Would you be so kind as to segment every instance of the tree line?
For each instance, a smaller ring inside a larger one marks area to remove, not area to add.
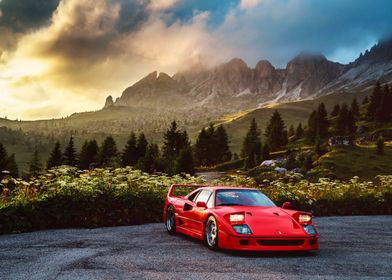
[[[206,128],[202,128],[197,137],[195,144],[191,145],[187,132],[178,128],[176,121],[173,121],[163,136],[163,144],[161,149],[156,143],[149,143],[144,134],[131,133],[123,150],[119,151],[116,143],[112,136],[107,136],[100,147],[95,139],[85,141],[79,153],[75,149],[74,138],[71,136],[67,145],[62,152],[60,142],[56,142],[46,164],[46,170],[61,165],[75,166],[82,170],[98,167],[118,167],[132,166],[147,172],[164,172],[170,174],[185,173],[194,174],[196,166],[213,166],[239,157],[231,152],[229,137],[224,127],[211,124]],[[252,168],[260,164],[263,160],[270,159],[270,152],[281,150],[291,141],[303,139],[319,148],[322,142],[330,136],[347,136],[353,139],[357,129],[356,122],[360,120],[383,122],[392,122],[392,111],[387,106],[392,103],[392,93],[387,84],[383,88],[378,81],[370,96],[364,98],[361,106],[354,97],[351,104],[336,104],[329,115],[323,102],[309,115],[306,127],[299,123],[295,128],[292,124],[287,131],[286,126],[279,112],[275,110],[270,118],[265,130],[262,144],[262,133],[257,124],[255,118],[252,119],[248,130],[243,141],[240,155],[243,160],[245,169]],[[14,176],[18,176],[18,167],[15,161],[15,155],[8,156],[4,147],[0,142],[0,170],[7,170]],[[33,153],[29,168],[29,176],[37,176],[44,169],[40,162],[39,155],[37,149]]]

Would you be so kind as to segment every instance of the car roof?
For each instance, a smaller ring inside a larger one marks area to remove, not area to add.
[[[207,186],[199,188],[200,189],[219,190],[224,189],[244,189],[255,190],[255,188],[248,187],[236,186]]]

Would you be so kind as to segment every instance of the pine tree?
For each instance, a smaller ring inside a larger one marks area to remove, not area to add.
[[[194,163],[192,149],[191,151],[190,147],[186,147],[182,149],[181,150],[178,157],[176,161],[176,173],[185,173],[193,175],[195,171],[194,170]]]
[[[121,163],[123,167],[128,166],[134,166],[137,162],[139,160],[138,156],[137,143],[136,135],[132,132],[130,136],[127,141],[126,145],[123,152],[121,156]]]
[[[246,159],[245,160],[245,168],[252,168],[257,165],[260,164],[261,158],[261,143],[260,134],[261,134],[258,128],[256,123],[255,118],[253,118],[249,129],[243,142],[242,150],[241,151],[241,156]]]
[[[353,141],[353,139],[354,135],[356,131],[356,121],[354,112],[351,110],[350,109],[347,116],[346,125],[346,135],[350,136]]]
[[[383,94],[380,83],[378,80],[377,82],[370,97],[370,101],[367,110],[367,116],[369,120],[375,120],[375,116],[376,112],[380,105]]]
[[[296,129],[295,134],[296,139],[300,139],[304,137],[304,130],[301,123],[299,123]]]
[[[229,139],[226,131],[222,125],[219,125],[215,131],[215,142],[215,148],[217,156],[216,161],[216,163],[220,163],[225,162],[231,160],[232,154],[229,147]]]
[[[185,148],[190,146],[190,144],[187,133],[186,131],[179,131],[177,127],[177,124],[174,120],[171,124],[170,128],[166,131],[164,135],[163,156],[166,160],[175,160],[178,156],[181,149]]]
[[[36,147],[33,153],[32,158],[29,164],[29,175],[30,177],[34,177],[39,176],[42,170],[42,166],[40,161],[39,154],[37,149]]]
[[[305,157],[303,164],[303,168],[306,172],[312,169],[313,165],[312,155],[311,154],[307,154]]]
[[[145,172],[152,173],[156,172],[157,171],[162,171],[163,169],[159,154],[159,149],[158,145],[154,144],[149,144],[146,151],[145,155],[139,159],[136,166],[141,170]]]
[[[19,169],[15,159],[15,154],[11,154],[7,161],[7,165],[6,170],[8,170],[13,178],[17,178],[19,175]]]
[[[51,153],[47,162],[47,168],[48,170],[54,167],[56,167],[62,165],[62,163],[63,159],[61,150],[60,143],[61,142],[57,141]]]
[[[265,134],[267,144],[268,144],[272,151],[278,150],[279,149],[286,145],[288,141],[287,132],[285,129],[285,125],[278,111],[276,109],[271,117],[266,129]]]
[[[271,158],[270,155],[270,149],[268,145],[269,144],[264,144],[262,151],[262,160],[269,160]]]
[[[295,135],[295,130],[293,125],[291,124],[289,128],[288,135],[288,137],[291,137]]]
[[[347,127],[347,123],[349,112],[347,104],[344,103],[341,108],[340,112],[336,121],[335,130],[336,135],[341,136],[342,136],[346,135]]]
[[[317,125],[317,112],[315,109],[310,115],[308,121],[308,126],[306,134],[307,139],[310,143],[314,143],[315,142],[318,130]]]
[[[209,149],[209,137],[204,127],[202,129],[199,134],[194,147],[195,159],[195,163],[199,166],[207,166],[207,162]]]
[[[287,151],[288,157],[287,155],[285,166],[287,170],[291,170],[295,168],[297,164],[296,157],[295,158],[295,153],[291,151]]]
[[[118,153],[116,143],[112,136],[108,136],[103,142],[99,152],[99,162],[102,167],[108,167],[106,166],[116,167],[118,158],[117,160]]]
[[[381,135],[377,140],[376,145],[376,154],[379,155],[383,155],[384,153],[384,139]]]
[[[317,115],[317,132],[318,136],[322,139],[324,139],[328,136],[329,122],[327,118],[328,114],[325,107],[324,103],[322,103],[318,106]]]
[[[212,123],[211,123],[207,129],[206,131],[207,135],[208,142],[207,143],[207,156],[206,161],[208,166],[210,166],[216,164],[218,161],[218,153],[217,149],[218,141],[216,137],[216,133],[215,128]]]
[[[8,158],[8,154],[2,143],[0,141],[0,178],[1,180],[4,176],[4,173],[3,175],[2,171],[6,170],[10,171],[6,168],[8,168],[7,163]]]
[[[351,104],[351,106],[350,110],[352,113],[355,120],[358,120],[360,116],[359,105],[356,99],[357,98],[354,98]]]
[[[365,97],[362,102],[362,105],[364,105],[369,103],[369,99],[368,96],[365,96]]]
[[[76,166],[77,162],[77,155],[76,151],[74,147],[74,141],[72,136],[71,136],[67,147],[66,148],[63,155],[63,162],[65,165],[72,166]]]
[[[83,170],[87,170],[91,168],[94,164],[98,166],[98,160],[99,148],[97,143],[95,139],[90,141],[85,141],[82,147],[81,151],[79,155],[79,169]]]
[[[392,97],[389,91],[389,89],[388,85],[385,85],[382,95],[380,103],[375,113],[374,121],[382,123],[390,122],[391,121],[392,111],[390,107],[392,103]]]
[[[335,117],[339,115],[340,109],[340,105],[338,104],[336,104],[330,114],[331,117]]]
[[[140,133],[137,139],[136,152],[137,150],[137,158],[140,159],[142,157],[144,157],[147,151],[148,146],[148,142],[146,138],[144,133]]]

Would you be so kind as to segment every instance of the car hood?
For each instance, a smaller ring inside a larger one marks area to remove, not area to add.
[[[279,207],[257,207],[253,206],[249,207],[245,206],[233,207],[227,207],[224,212],[228,213],[232,213],[245,212],[245,223],[250,227],[251,231],[254,236],[273,237],[290,237],[307,236],[301,225],[294,220],[289,214]]]

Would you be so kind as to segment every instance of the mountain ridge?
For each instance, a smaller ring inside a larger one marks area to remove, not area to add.
[[[254,68],[249,67],[241,58],[236,57],[225,63],[212,67],[197,67],[178,72],[172,76],[154,71],[125,90],[112,106],[141,106],[154,109],[165,108],[173,109],[206,108],[210,109],[220,106],[228,112],[232,112],[265,106],[274,103],[312,99],[318,97],[341,91],[362,91],[368,89],[376,80],[383,79],[389,81],[392,76],[392,39],[381,41],[356,59],[355,61],[346,65],[330,61],[323,55],[319,53],[301,53],[288,62],[285,69],[276,68],[267,60],[260,60]]]

